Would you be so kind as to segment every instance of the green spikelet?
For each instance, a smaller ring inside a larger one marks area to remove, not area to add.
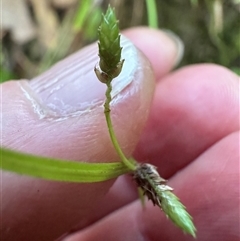
[[[183,231],[191,235],[195,238],[196,237],[195,233],[196,229],[192,221],[192,218],[186,210],[185,206],[179,201],[179,198],[170,191],[165,191],[163,192],[159,192],[159,196],[161,197],[161,207],[164,212],[176,226],[180,227]]]
[[[119,31],[118,22],[116,18],[114,10],[109,6],[105,15],[103,15],[102,21],[100,26],[98,30],[98,35],[99,43],[98,41],[100,62],[99,63],[100,68],[103,73],[97,72],[95,71],[100,81],[105,82],[109,79],[113,80],[112,79],[119,75],[121,71],[123,63],[123,59],[121,62],[121,53],[122,49],[120,45],[120,36]]]

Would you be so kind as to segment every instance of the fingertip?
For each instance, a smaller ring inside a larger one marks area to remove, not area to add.
[[[178,64],[181,60],[183,56],[184,49],[184,45],[180,38],[174,33],[170,31],[166,30],[159,30],[153,29],[146,27],[137,27],[122,31],[124,32],[122,33],[131,40],[146,56],[150,61],[154,70],[156,79],[158,79],[165,75]]]
[[[219,81],[219,83],[222,81],[239,81],[240,77],[238,76],[233,72],[229,69],[223,66],[215,64],[210,63],[205,63],[201,64],[195,64],[187,66],[184,67],[175,72],[177,74],[183,76],[184,79],[185,75],[189,78],[190,75],[193,81],[200,81],[206,79],[212,80],[215,81]]]

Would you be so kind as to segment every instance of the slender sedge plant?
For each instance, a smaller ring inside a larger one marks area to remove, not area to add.
[[[161,208],[167,216],[172,221],[185,232],[195,237],[196,230],[191,217],[188,213],[185,207],[176,196],[172,193],[173,189],[166,185],[166,180],[160,177],[156,167],[150,164],[139,164],[131,158],[129,159],[125,156],[117,140],[113,127],[111,119],[111,108],[110,104],[112,100],[111,95],[113,79],[118,76],[121,72],[124,60],[121,60],[121,54],[122,48],[120,45],[120,37],[118,25],[118,22],[115,15],[114,10],[109,7],[106,13],[103,17],[102,22],[98,30],[99,40],[98,44],[99,48],[99,58],[100,56],[99,68],[95,68],[95,72],[99,80],[107,86],[106,95],[106,100],[104,106],[104,112],[110,136],[114,147],[126,167],[133,171],[133,177],[141,191],[142,194],[148,197],[153,203]]]

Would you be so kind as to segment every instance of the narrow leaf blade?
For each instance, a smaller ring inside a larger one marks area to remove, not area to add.
[[[36,156],[17,152],[3,148],[0,149],[1,159],[1,169],[7,171],[14,172],[21,175],[26,175],[38,178],[57,181],[72,182],[80,182],[85,183],[98,182],[108,180],[129,172],[129,170],[121,162],[105,163],[88,163],[63,160],[49,158]]]

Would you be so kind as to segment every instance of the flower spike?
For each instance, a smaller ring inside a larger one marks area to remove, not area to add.
[[[100,62],[99,61],[100,70],[96,68],[95,69],[96,74],[100,81],[105,83],[111,80],[119,75],[121,71],[123,64],[124,60],[121,60],[121,55],[122,49],[120,45],[120,36],[119,31],[118,22],[115,15],[115,11],[109,6],[107,10],[105,15],[103,15],[101,24],[98,30],[98,34],[99,42],[98,41]]]
[[[173,189],[166,184],[167,181],[161,177],[157,171],[156,167],[150,164],[139,164],[137,170],[133,173],[133,177],[137,184],[143,191],[143,195],[147,196],[149,200],[151,200],[153,204],[159,206],[170,220],[177,226],[181,228],[185,232],[195,237],[196,237],[195,233],[196,229],[192,221],[192,217],[190,215],[186,210],[185,206],[180,202],[177,196],[172,193]]]

